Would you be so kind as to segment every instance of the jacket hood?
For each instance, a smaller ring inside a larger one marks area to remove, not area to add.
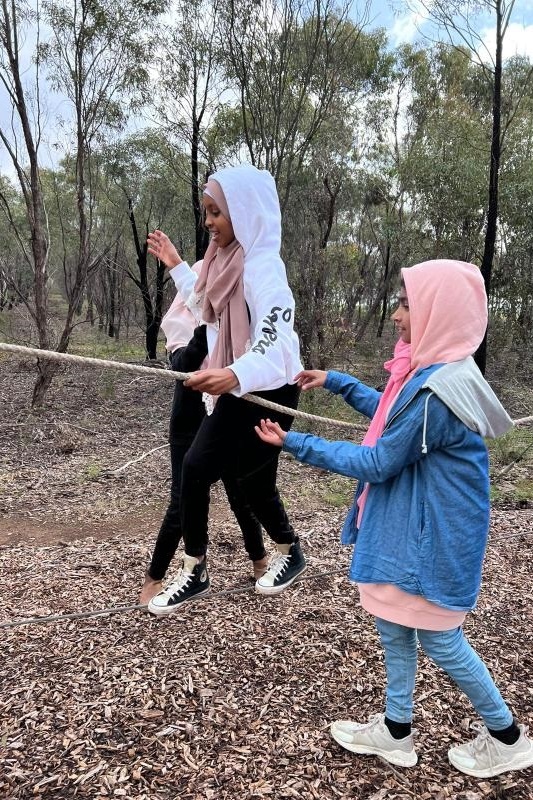
[[[447,406],[469,429],[478,433],[483,437],[494,438],[504,434],[514,426],[512,420],[483,376],[472,358],[468,357],[464,360],[444,365],[433,372],[423,384],[423,388],[428,388],[442,400]]]
[[[448,363],[465,359],[476,351],[484,336],[488,320],[487,301],[483,278],[478,267],[470,263],[455,260],[439,259],[424,262],[401,270],[409,303],[411,327],[411,368],[418,369],[437,363]]]

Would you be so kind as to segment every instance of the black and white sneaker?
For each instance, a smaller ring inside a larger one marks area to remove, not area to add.
[[[298,541],[290,545],[277,545],[279,554],[270,565],[268,571],[255,583],[255,588],[258,593],[271,595],[280,593],[293,583],[299,575],[305,571],[307,565]]]
[[[182,568],[176,579],[165,589],[153,597],[148,604],[148,611],[157,616],[168,615],[178,610],[185,603],[196,599],[210,592],[210,583],[207,569],[206,560],[199,562],[196,558],[185,555]]]

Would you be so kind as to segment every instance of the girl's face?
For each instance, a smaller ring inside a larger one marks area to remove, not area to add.
[[[406,343],[411,343],[411,327],[409,305],[405,288],[402,284],[398,298],[398,307],[391,317],[392,321],[395,323],[396,329],[401,340]]]
[[[219,248],[223,248],[229,245],[233,241],[235,237],[232,224],[222,213],[212,198],[205,194],[203,196],[203,204],[205,212],[205,227],[209,230],[212,240],[217,244]]]

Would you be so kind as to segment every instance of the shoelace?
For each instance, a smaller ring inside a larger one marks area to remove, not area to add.
[[[290,555],[286,554],[279,554],[272,563],[267,571],[273,574],[275,578],[282,573],[288,566],[290,562]]]
[[[171,599],[183,592],[186,588],[193,576],[192,573],[186,573],[183,568],[180,573],[177,577],[175,581],[171,582],[165,591],[165,595],[170,599]]]
[[[478,755],[484,755],[487,759],[490,767],[494,766],[494,760],[493,755],[495,750],[494,745],[494,740],[485,726],[478,722],[473,722],[471,726],[472,730],[476,731],[478,735],[476,737],[469,745],[469,750],[474,757]]]

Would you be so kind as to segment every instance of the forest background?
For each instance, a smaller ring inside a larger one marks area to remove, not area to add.
[[[462,258],[480,265],[490,294],[489,346],[477,356],[513,418],[532,414],[533,219],[533,64],[513,47],[517,31],[532,12],[530,1],[400,3],[398,9],[427,34],[416,43],[398,45],[393,34],[403,15],[385,29],[376,25],[377,0],[368,5],[317,0],[134,0],[0,1],[0,341],[127,361],[159,363],[165,352],[159,322],[175,291],[160,265],[146,255],[145,234],[157,226],[169,233],[190,263],[202,255],[207,241],[201,218],[201,187],[210,171],[246,160],[270,170],[276,179],[283,212],[283,253],[297,305],[297,325],[307,366],[351,369],[373,386],[383,382],[382,360],[390,356],[394,333],[389,322],[401,267],[432,257]],[[327,734],[331,718],[381,709],[384,672],[372,620],[360,609],[345,576],[351,553],[338,545],[338,533],[353,497],[353,481],[281,458],[279,477],[283,499],[309,559],[307,578],[276,601],[254,594],[237,526],[217,485],[210,509],[210,555],[215,594],[161,623],[132,610],[168,496],[170,469],[166,439],[173,386],[159,369],[147,377],[10,356],[0,351],[0,683],[0,796],[15,800],[128,797],[133,800],[299,798],[303,800],[531,800],[530,772],[479,781],[451,770],[446,747],[467,738],[472,712],[450,682],[422,656],[417,687],[420,765],[407,776],[372,758],[348,759]],[[491,444],[492,522],[480,604],[467,621],[469,637],[492,670],[518,718],[533,721],[531,674],[533,439],[528,425]],[[326,393],[312,392],[302,398],[302,407],[330,416],[355,417]],[[95,614],[105,606],[118,613],[68,621],[71,613]],[[52,615],[59,622],[27,625],[22,620]],[[334,439],[340,428],[321,424],[315,431]]]
[[[146,255],[145,234],[156,226],[167,231],[190,262],[202,257],[207,241],[201,214],[201,188],[208,174],[222,166],[246,160],[274,173],[283,212],[283,254],[298,307],[298,328],[306,366],[350,365],[355,343],[381,335],[392,306],[400,267],[430,258],[451,257],[479,263],[489,291],[491,320],[489,358],[505,358],[509,370],[523,362],[532,338],[533,68],[528,56],[504,57],[505,38],[524,9],[506,0],[401,5],[432,24],[422,44],[391,47],[385,29],[373,27],[372,6],[329,0],[216,0],[134,1],[126,6],[116,0],[52,0],[37,5],[2,2],[0,17],[0,76],[5,101],[0,126],[3,172],[0,176],[0,332],[4,340],[64,351],[100,353],[106,340],[137,356],[157,359],[160,320],[174,292],[162,266]],[[57,367],[43,362],[33,392],[33,404],[41,404]],[[490,45],[483,39],[481,21],[495,33]],[[83,345],[88,328],[100,333]]]

